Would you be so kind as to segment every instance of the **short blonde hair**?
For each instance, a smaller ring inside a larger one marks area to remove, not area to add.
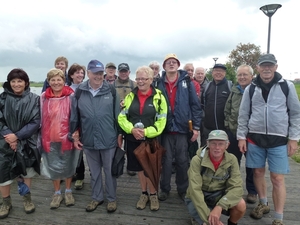
[[[49,82],[51,78],[55,77],[56,76],[60,76],[64,81],[65,83],[66,79],[63,71],[59,69],[54,68],[50,70],[47,74],[47,81]]]
[[[136,71],[136,75],[141,72],[147,73],[146,74],[149,78],[153,79],[154,75],[154,71],[148,66],[141,66],[139,67],[138,67]]]
[[[58,62],[63,61],[64,61],[66,66],[66,70],[68,67],[68,59],[67,58],[63,56],[58,56],[60,57],[57,57],[54,63],[54,67]]]

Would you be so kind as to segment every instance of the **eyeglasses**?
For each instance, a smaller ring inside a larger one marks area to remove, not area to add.
[[[140,81],[144,82],[149,80],[149,78],[135,78],[135,81],[138,81],[136,82]]]
[[[172,64],[177,64],[177,61],[167,61],[165,64],[169,65]]]
[[[241,77],[248,77],[250,75],[248,74],[239,74],[236,76],[240,78]]]

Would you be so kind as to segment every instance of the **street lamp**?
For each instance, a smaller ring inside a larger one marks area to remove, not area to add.
[[[216,61],[219,59],[216,57],[215,57],[213,59],[215,62],[216,65]]]
[[[269,21],[268,34],[268,42],[267,53],[271,52],[270,51],[270,41],[271,25],[271,18],[275,13],[277,10],[278,9],[282,7],[282,5],[278,4],[268,4],[270,5],[265,5],[261,7],[260,6],[260,10],[262,10],[265,15],[269,17]]]

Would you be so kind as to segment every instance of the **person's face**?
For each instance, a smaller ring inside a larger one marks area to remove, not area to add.
[[[157,77],[159,73],[159,66],[157,65],[151,65],[150,67],[154,72],[154,77]]]
[[[83,69],[79,69],[81,70],[77,70],[73,75],[71,75],[72,80],[73,78],[73,83],[76,84],[80,84],[83,80],[84,76],[84,72]]]
[[[60,76],[58,75],[53,77],[49,80],[49,84],[51,88],[53,91],[53,93],[60,93],[62,90],[65,84],[65,82],[63,78]]]
[[[58,61],[57,63],[56,61],[55,68],[57,69],[59,69],[62,70],[65,74],[66,70],[66,65],[65,61]]]
[[[251,83],[253,76],[250,72],[248,68],[246,67],[241,67],[237,72],[237,80],[240,86],[244,89]]]
[[[200,69],[196,69],[194,76],[195,80],[201,84],[204,80],[205,76],[205,70],[202,68],[198,68]]]
[[[136,79],[135,79],[137,83],[137,86],[141,92],[147,92],[150,88],[151,82],[152,84],[153,79],[148,76],[144,71],[141,71],[136,74]]]
[[[212,76],[215,82],[217,83],[223,80],[226,74],[226,71],[224,69],[220,68],[216,68],[212,70]]]
[[[117,69],[113,67],[109,67],[105,69],[106,75],[107,76],[110,78],[114,77],[116,70]]]
[[[223,140],[210,140],[207,142],[209,149],[209,153],[212,158],[216,160],[220,160],[223,157],[224,153],[228,147],[230,143]]]
[[[123,80],[127,80],[129,78],[130,72],[129,70],[120,70],[119,72],[118,70],[119,79]]]
[[[103,81],[104,78],[103,74],[104,76],[104,71],[101,71],[94,73],[90,71],[88,71],[88,74],[90,85],[94,88],[100,87]]]
[[[275,71],[277,70],[278,65],[276,64],[277,65],[270,63],[262,63],[261,65],[257,66],[257,71],[259,72],[260,76],[260,77],[264,83],[268,83],[273,79]]]
[[[24,80],[17,78],[15,78],[10,81],[10,85],[13,91],[16,95],[22,95],[26,87],[26,84]]]
[[[167,60],[166,61],[164,65],[166,66],[164,68],[167,73],[170,72],[175,72],[177,71],[179,67],[178,63],[176,59],[171,58]]]
[[[186,70],[190,78],[193,78],[194,71],[194,67],[191,65],[187,65],[186,67],[185,65],[185,70]]]

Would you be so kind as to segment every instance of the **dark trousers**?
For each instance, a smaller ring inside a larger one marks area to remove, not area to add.
[[[79,180],[84,180],[85,172],[85,167],[82,153],[81,155],[81,158],[80,158],[78,167],[76,169],[76,179]]]

